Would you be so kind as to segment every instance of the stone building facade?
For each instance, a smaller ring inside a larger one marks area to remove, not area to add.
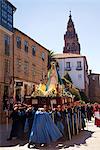
[[[5,111],[3,111],[8,109],[10,103],[13,103],[12,99],[15,101],[19,101],[17,100],[23,101],[24,96],[27,95],[31,94],[32,91],[35,85],[39,84],[41,82],[45,82],[46,80],[47,75],[48,55],[48,50],[33,39],[21,31],[13,27],[13,15],[16,9],[8,0],[0,0],[0,123],[4,121],[3,115],[4,117]]]
[[[90,102],[94,102],[95,104],[95,102],[100,103],[100,74],[92,73],[90,70],[89,79],[89,94]]]

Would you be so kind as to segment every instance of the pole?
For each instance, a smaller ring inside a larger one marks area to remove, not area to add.
[[[75,131],[74,122],[74,110],[73,109],[75,108],[72,108],[72,123],[73,131],[73,135],[75,135]]]
[[[14,33],[13,33],[12,37],[13,36],[13,77],[12,77],[12,88],[13,88],[13,103],[15,103],[17,101],[15,100],[15,95],[14,95],[14,70],[15,68],[14,68]],[[13,31],[14,32],[14,31]]]
[[[82,117],[81,108],[81,106],[79,110],[80,118],[80,129],[82,129]]]
[[[76,125],[77,135],[79,133],[78,128],[78,119],[77,112],[77,108],[75,108],[76,110]]]
[[[78,124],[78,132],[80,128],[80,120],[79,116],[80,118],[79,111],[79,105],[78,108],[77,112]]]
[[[54,121],[54,116],[53,105],[53,101],[51,99],[51,103],[52,115],[53,123]]]
[[[88,124],[87,113],[87,106],[86,104],[85,109],[86,121],[87,131],[88,129]]]
[[[66,108],[66,112],[67,122],[68,128],[69,140],[71,140],[71,136],[70,129],[69,121],[68,114],[68,110]]]

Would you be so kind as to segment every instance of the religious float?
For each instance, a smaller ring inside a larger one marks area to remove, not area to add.
[[[47,84],[46,82],[46,84],[42,83],[41,83],[38,85],[34,87],[34,90],[32,94],[30,95],[32,96],[27,96],[25,97],[28,102],[30,101],[32,105],[38,105],[38,107],[40,107],[46,104],[47,105],[53,107],[54,105],[65,104],[70,103],[68,102],[73,102],[74,100],[75,95],[74,95],[76,92],[78,96],[79,94],[79,92],[74,86],[71,82],[66,79],[65,78],[61,79],[58,69],[56,66],[56,61],[52,61],[51,63],[51,67],[48,72]]]

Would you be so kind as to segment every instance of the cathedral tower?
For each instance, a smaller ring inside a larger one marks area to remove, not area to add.
[[[67,53],[80,54],[80,45],[78,41],[78,37],[76,32],[75,29],[74,24],[72,20],[71,11],[70,12],[69,18],[67,26],[67,30],[64,36],[64,44],[63,53]]]

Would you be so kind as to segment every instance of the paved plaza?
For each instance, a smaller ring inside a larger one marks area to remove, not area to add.
[[[77,149],[86,150],[100,150],[100,128],[96,127],[94,124],[94,120],[92,120],[92,121],[88,123],[86,129],[85,127],[85,131],[81,131],[78,135],[73,136],[72,140],[71,141],[65,140],[67,141],[59,141],[55,143],[53,143],[50,145],[46,147],[43,147],[31,148],[35,150],[37,149],[48,150],[57,150],[61,149],[74,150],[79,150]],[[28,150],[27,145],[27,141],[13,139],[12,141],[6,141],[7,138],[9,134],[9,131],[7,131],[7,127],[8,128],[10,129],[10,125],[9,127],[5,126],[6,125],[1,125],[0,128],[0,150]]]

